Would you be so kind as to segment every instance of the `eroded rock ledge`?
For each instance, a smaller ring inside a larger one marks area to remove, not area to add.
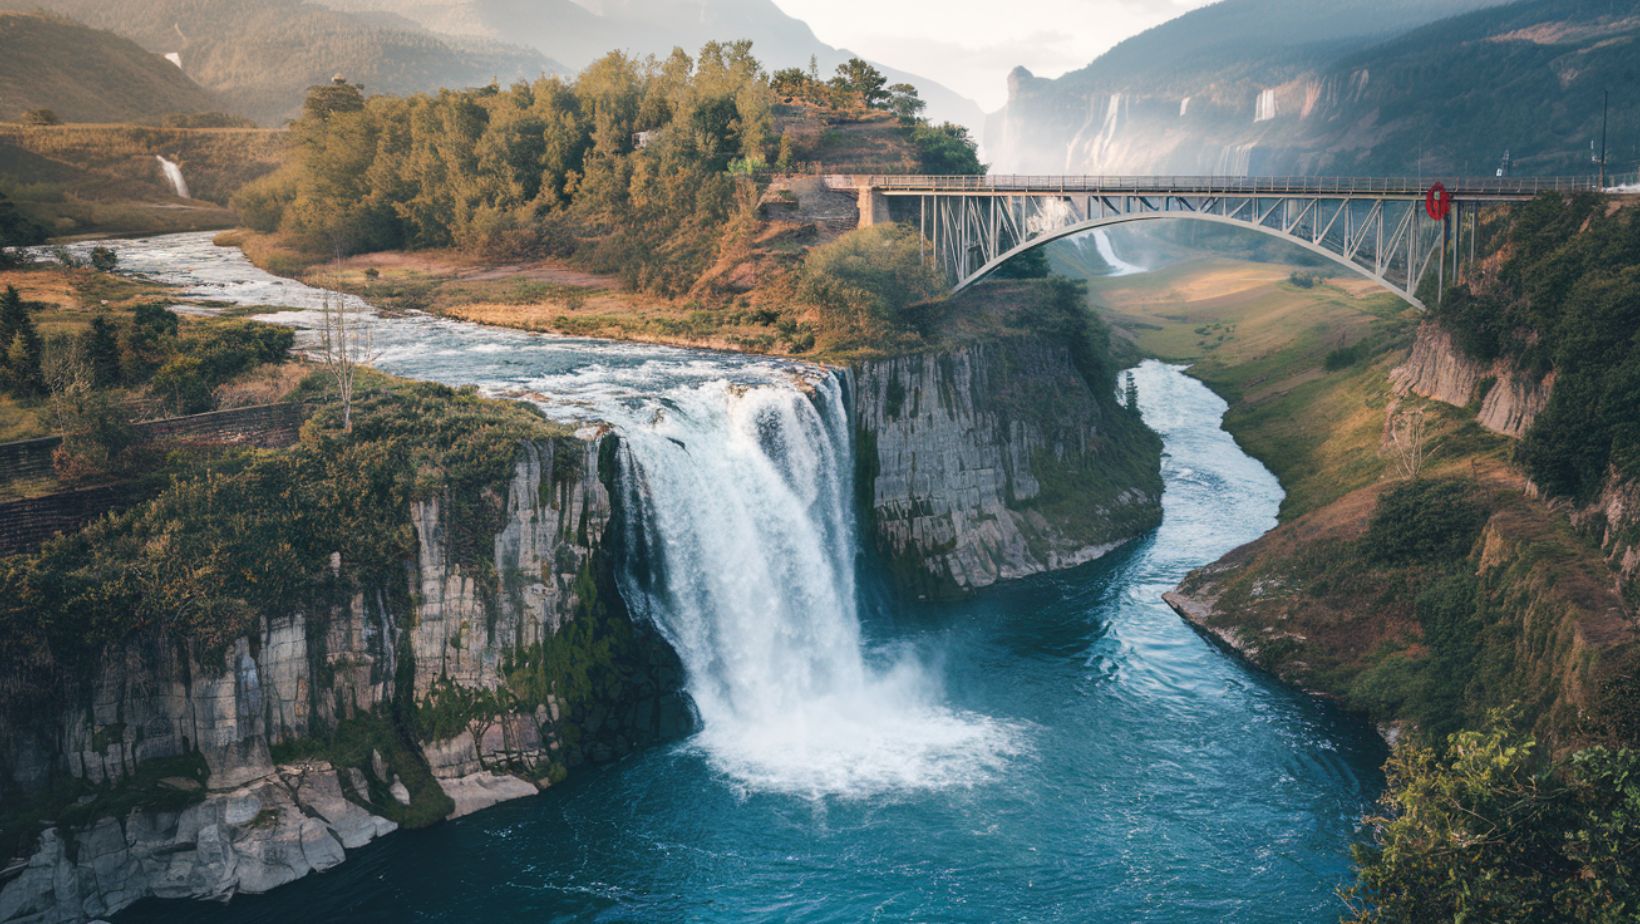
[[[873,541],[901,586],[924,597],[950,597],[1009,580],[1090,562],[1154,527],[1160,520],[1159,440],[1113,403],[1098,401],[1065,344],[1034,337],[1014,337],[946,350],[863,363],[851,371],[851,384],[859,453],[857,485]]]

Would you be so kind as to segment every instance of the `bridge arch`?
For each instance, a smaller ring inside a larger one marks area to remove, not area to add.
[[[1047,244],[1091,231],[1118,225],[1144,221],[1172,220],[1205,222],[1257,232],[1292,244],[1319,255],[1376,283],[1420,311],[1427,311],[1426,305],[1413,292],[1399,286],[1365,266],[1317,243],[1273,228],[1238,219],[1208,214],[1169,212],[1159,212],[1110,216],[1091,219],[1043,233],[1022,242],[991,260],[956,283],[952,292],[960,292],[983,279],[1014,257]]]

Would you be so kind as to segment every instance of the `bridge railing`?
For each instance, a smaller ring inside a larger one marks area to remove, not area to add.
[[[1597,191],[1603,187],[1598,177],[1305,177],[993,175],[874,175],[867,177],[853,177],[852,187],[864,185],[887,191],[926,192],[1001,192],[1042,193],[1046,192],[1130,194],[1139,193],[1171,194],[1423,196],[1433,183],[1440,181],[1455,197],[1530,197],[1545,192]],[[1607,177],[1606,186],[1619,184],[1619,178]]]

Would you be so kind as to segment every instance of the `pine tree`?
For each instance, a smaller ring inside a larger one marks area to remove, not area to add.
[[[89,331],[85,334],[84,351],[91,372],[93,387],[106,388],[118,385],[121,380],[121,361],[119,344],[114,324],[105,317],[100,315],[92,319]]]
[[[45,392],[41,361],[42,347],[40,340],[31,323],[27,328],[15,334],[6,353],[5,381],[9,392],[19,398],[37,397]]]
[[[4,348],[8,348],[18,332],[28,321],[26,309],[16,288],[8,285],[0,295],[0,367],[5,364]]]
[[[1127,410],[1137,415],[1140,411],[1138,401],[1139,400],[1137,384],[1133,372],[1127,371],[1125,378],[1125,401]]]

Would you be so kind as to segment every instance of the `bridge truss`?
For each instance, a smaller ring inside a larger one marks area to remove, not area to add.
[[[1033,177],[1009,176],[957,177],[873,176],[831,178],[834,189],[851,184],[861,193],[862,220],[892,216],[917,224],[927,253],[946,272],[959,292],[1019,254],[1047,242],[1093,229],[1127,222],[1166,219],[1191,219],[1238,226],[1279,237],[1331,259],[1377,282],[1418,308],[1425,307],[1417,295],[1421,283],[1433,273],[1441,291],[1475,259],[1478,210],[1483,206],[1529,199],[1548,189],[1569,191],[1598,188],[1594,179],[1444,179],[1453,208],[1443,221],[1426,214],[1425,195],[1432,179]]]

